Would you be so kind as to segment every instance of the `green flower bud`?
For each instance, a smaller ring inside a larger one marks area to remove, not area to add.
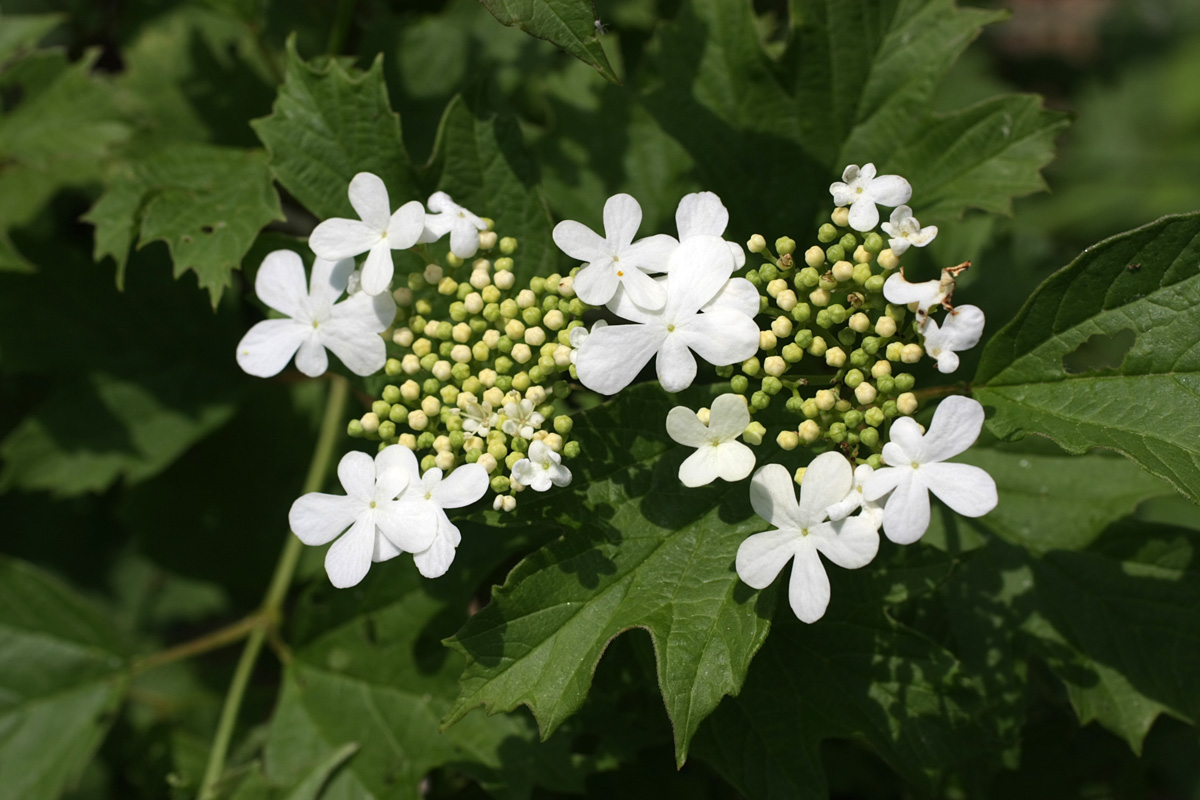
[[[514,362],[506,356],[500,356],[495,359],[494,367],[496,372],[502,375],[508,374],[514,368]]]
[[[759,234],[753,234],[747,243],[747,250],[752,253],[760,253],[764,251],[767,245],[764,237]]]
[[[804,416],[811,420],[819,416],[821,410],[813,398],[808,398],[802,402],[801,410]]]
[[[455,346],[455,342],[451,341],[446,341],[439,343],[438,354],[441,359],[450,358]]]
[[[847,348],[853,347],[857,340],[857,334],[852,330],[848,328],[842,328],[837,335],[838,340],[841,345]]]
[[[833,320],[834,324],[841,324],[847,320],[848,316],[847,310],[841,304],[833,304],[826,309]]]
[[[390,405],[397,403],[401,400],[401,393],[399,387],[388,384],[382,391],[381,396],[383,401]]]
[[[853,233],[846,233],[840,238],[839,243],[845,253],[853,253],[858,244],[858,240]]]
[[[877,470],[883,468],[884,462],[879,454],[872,454],[867,458],[866,463],[874,469]]]
[[[436,438],[435,434],[429,431],[424,431],[417,436],[417,450],[423,450],[432,448]]]
[[[899,415],[899,409],[896,401],[892,400],[888,400],[883,403],[882,408],[884,416],[889,419],[892,419]]]
[[[512,389],[513,379],[511,375],[498,375],[495,382],[496,388],[503,392],[507,392]]]
[[[488,443],[487,453],[499,462],[504,460],[508,454],[508,449],[504,443],[498,440],[496,440]]]
[[[826,248],[826,258],[829,263],[834,263],[845,259],[845,250],[839,243]]]
[[[521,318],[524,322],[526,326],[531,327],[540,325],[543,317],[542,311],[537,306],[524,309],[521,314]]]
[[[583,315],[586,309],[586,307],[584,303],[576,297],[571,299],[568,305],[568,313],[577,317]]]
[[[803,350],[797,343],[793,342],[786,345],[781,349],[781,354],[785,361],[789,363],[794,363],[798,362],[802,359],[804,354]],[[811,337],[811,330],[809,334]]]
[[[564,415],[559,415],[554,417],[553,424],[554,430],[561,435],[565,436],[569,434],[573,427],[573,421],[571,417]]]
[[[441,387],[441,383],[435,378],[427,378],[422,384],[422,394],[428,396],[437,394]]]
[[[864,246],[868,251],[874,254],[878,254],[884,247],[884,240],[878,233],[872,232],[865,237]]]
[[[798,303],[791,311],[792,318],[798,323],[806,323],[811,318],[812,312],[811,306],[807,303]]]
[[[421,459],[420,465],[422,472],[427,471],[436,467],[436,457],[432,454],[428,454]]]
[[[777,279],[779,277],[778,270],[775,266],[769,263],[763,263],[758,269],[758,273],[760,278],[765,284]]]
[[[879,434],[875,427],[869,427],[859,432],[860,442],[867,447],[874,448],[878,446],[879,440]]]
[[[511,298],[507,298],[500,303],[500,312],[503,319],[514,319],[518,314],[520,309],[515,300]]]
[[[855,265],[852,270],[851,277],[854,282],[862,287],[870,278],[872,274],[869,264],[861,263]]]
[[[431,371],[438,360],[438,356],[433,353],[427,353],[419,359],[419,363],[422,370],[427,372]]]
[[[845,424],[840,422],[836,422],[829,426],[829,436],[830,440],[836,443],[845,442],[847,429]]]
[[[813,331],[809,329],[802,329],[795,334],[795,344],[802,349],[807,350],[812,346],[814,339]]]
[[[878,407],[873,407],[866,410],[864,414],[864,419],[867,424],[873,428],[879,427],[885,420],[885,413]]]
[[[523,393],[533,384],[528,373],[522,371],[513,376],[512,388]]]
[[[796,242],[789,237],[784,236],[777,239],[775,244],[777,252],[782,255],[792,254],[795,250],[796,246]]]
[[[461,301],[474,291],[474,287],[469,283],[463,282],[458,285],[456,295],[457,301]]]
[[[820,274],[817,269],[810,267],[805,267],[796,274],[795,281],[797,288],[802,290],[811,289],[817,286],[820,280]]]
[[[862,368],[867,366],[871,362],[871,358],[863,349],[859,348],[852,351],[850,355],[850,362],[853,367]],[[849,346],[850,342],[846,344]]]
[[[535,365],[528,370],[528,377],[532,384],[542,384],[546,379],[545,372],[540,365]]]
[[[822,243],[827,244],[833,241],[839,237],[839,233],[836,227],[829,223],[825,223],[818,229],[818,240]],[[830,259],[834,261],[842,259]]]
[[[355,418],[350,420],[347,424],[347,435],[354,438],[359,438],[363,436],[365,432],[362,423],[360,419]]]
[[[760,289],[765,285],[766,281],[764,281],[757,270],[752,269],[747,272],[745,278],[756,288]]]
[[[383,420],[380,424],[377,430],[377,433],[382,440],[389,440],[395,437],[396,433],[396,424],[389,420]]]
[[[762,410],[767,408],[770,404],[770,395],[763,391],[756,391],[751,396],[749,404],[753,410]]]
[[[834,324],[828,309],[822,309],[817,312],[815,323],[820,328],[827,329],[829,328]]]
[[[915,384],[915,379],[913,375],[908,373],[901,373],[894,376],[894,385],[897,392],[907,392],[912,390]]]
[[[381,418],[386,418],[390,415],[391,405],[385,401],[381,400],[373,401],[372,408],[372,412]]]
[[[441,388],[439,395],[442,401],[445,406],[453,406],[459,393],[459,389],[453,385],[446,385]]]
[[[579,456],[581,451],[581,446],[579,442],[575,440],[564,443],[562,455],[566,458],[574,458]]]
[[[402,363],[400,360],[393,358],[388,358],[385,364],[385,374],[390,377],[394,377],[401,374],[402,370]]]
[[[761,370],[761,365],[757,357],[752,357],[742,362],[741,369],[744,374],[751,376],[757,376]]]
[[[452,320],[456,322],[461,322],[467,319],[468,315],[465,304],[461,302],[453,302],[449,309],[449,314]]]
[[[876,383],[879,393],[889,395],[896,392],[895,379],[889,375],[884,375],[876,379]]]
[[[721,378],[728,379],[733,375],[734,365],[726,365],[722,366],[719,366],[715,368],[716,375]]]
[[[868,336],[863,338],[862,347],[863,351],[867,353],[870,357],[876,355],[879,349],[883,345],[883,341],[881,338]]]
[[[882,275],[873,275],[864,282],[864,289],[869,292],[874,294],[878,294],[882,292],[885,279]]]
[[[506,255],[511,255],[517,249],[518,243],[516,239],[512,237],[502,237],[499,242],[500,252]]]
[[[863,422],[863,413],[856,409],[851,409],[843,414],[843,423],[850,429],[854,429],[860,426]]]
[[[843,380],[846,386],[853,389],[863,382],[865,377],[861,371],[857,369],[852,369],[848,371]]]
[[[803,404],[804,400],[798,396],[794,395],[788,398],[785,404],[785,409],[789,412],[798,415],[803,415]]]
[[[407,408],[400,404],[396,404],[391,407],[388,416],[389,420],[396,424],[403,424],[407,422],[409,411]]]
[[[745,394],[748,389],[748,379],[743,375],[734,375],[730,380],[731,391],[737,394]]]
[[[762,391],[769,395],[773,396],[779,393],[783,388],[780,379],[769,375],[762,380]]]

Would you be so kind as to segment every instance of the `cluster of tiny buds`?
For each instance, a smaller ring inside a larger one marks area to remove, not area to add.
[[[574,274],[531,278],[528,288],[517,289],[512,255],[517,249],[516,239],[499,237],[491,229],[480,233],[480,251],[500,250],[494,261],[482,255],[469,264],[449,253],[442,264],[428,263],[424,270],[407,275],[407,285],[392,292],[398,306],[397,325],[387,335],[392,345],[383,371],[390,380],[368,412],[348,423],[349,436],[408,447],[416,453],[422,470],[437,468],[447,472],[464,463],[478,463],[489,472],[497,510],[511,510],[523,485],[512,477],[513,466],[525,457],[532,443],[540,440],[551,452],[569,458],[578,455],[579,443],[569,440],[572,418],[556,411],[555,402],[564,400],[571,392],[565,376],[574,374],[570,330],[583,325],[581,318],[588,307],[573,294]]]
[[[766,262],[745,275],[760,292],[760,312],[772,318],[770,326],[760,332],[759,353],[739,365],[718,368],[718,375],[729,379],[732,391],[746,397],[752,414],[769,407],[776,396],[786,396],[786,410],[803,419],[795,428],[785,428],[775,440],[784,451],[821,441],[832,442],[862,463],[879,467],[882,443],[879,428],[888,420],[915,413],[914,375],[899,370],[919,362],[925,353],[917,340],[917,324],[907,308],[886,302],[882,287],[901,262],[877,232],[861,233],[848,229],[848,208],[839,207],[818,231],[820,243],[797,255],[795,240],[784,236],[775,241],[775,255],[761,235],[751,237],[746,246]],[[749,444],[762,443],[766,427],[754,420],[743,435]]]

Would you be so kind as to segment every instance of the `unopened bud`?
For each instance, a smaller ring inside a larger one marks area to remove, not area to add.
[[[900,360],[905,363],[910,364],[917,363],[923,355],[923,351],[920,345],[913,343],[903,346],[900,356]]]
[[[783,430],[777,436],[776,443],[782,450],[789,451],[794,449],[800,444],[800,438],[797,431]]]
[[[824,338],[818,336],[813,338],[811,343],[807,349],[808,353],[818,358],[824,356],[828,348],[828,346]]]
[[[859,245],[853,252],[853,259],[856,264],[869,264],[874,257],[874,254],[863,245]]]
[[[515,276],[513,272],[509,271],[498,271],[493,277],[493,281],[496,287],[501,290],[506,291],[512,288],[515,283]]]
[[[884,270],[892,270],[899,266],[901,260],[890,248],[880,251],[877,257],[877,262]]]
[[[896,322],[889,316],[882,316],[876,321],[875,328],[876,334],[885,338],[889,338],[895,335],[897,328]]]
[[[759,349],[761,350],[770,351],[775,349],[777,345],[777,338],[773,332],[769,330],[765,331],[760,331],[759,342]]]
[[[870,319],[865,313],[859,312],[852,315],[848,321],[848,327],[852,330],[858,333],[864,333],[870,329]]]
[[[877,379],[886,376],[890,376],[892,373],[891,363],[885,360],[877,360],[871,369],[872,377]]]
[[[750,253],[760,253],[764,251],[767,245],[764,237],[759,234],[753,234],[747,243],[747,248]]]
[[[776,299],[776,305],[782,310],[786,312],[790,311],[797,306],[798,299],[794,291],[789,288],[779,293]]]
[[[794,240],[789,237],[784,236],[777,239],[775,244],[777,252],[781,255],[785,255],[793,253],[795,250],[796,244]]]
[[[766,430],[764,426],[756,421],[749,424],[743,433],[743,440],[749,444],[754,445],[758,445],[762,443]]]
[[[849,207],[839,207],[834,209],[831,215],[831,219],[836,226],[843,227],[848,227]]]
[[[899,413],[910,417],[918,409],[918,402],[916,396],[911,392],[905,392],[896,397],[896,407]]]
[[[860,405],[867,405],[871,403],[876,399],[877,391],[875,387],[870,383],[864,381],[858,385],[855,390],[855,397]]]
[[[853,277],[854,265],[848,261],[843,260],[835,263],[831,269],[832,276],[838,282],[844,282],[849,281]]]
[[[809,444],[817,440],[821,434],[821,428],[814,419],[807,419],[798,427],[798,438],[805,443]]]
[[[778,338],[785,338],[791,335],[793,328],[792,322],[789,318],[780,316],[776,318],[772,323],[771,328],[772,333]]]
[[[841,347],[834,347],[827,350],[825,354],[825,359],[828,365],[837,368],[843,367],[847,359],[846,354]]]

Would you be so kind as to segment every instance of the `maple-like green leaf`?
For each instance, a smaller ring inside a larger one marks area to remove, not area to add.
[[[592,0],[480,0],[499,22],[507,26],[516,27],[537,38],[546,40],[599,71],[606,78],[614,83],[619,81],[608,60],[599,39],[602,24],[595,14]]]
[[[353,176],[360,172],[372,172],[384,180],[393,209],[421,195],[402,139],[400,118],[391,108],[383,76],[382,56],[377,58],[366,72],[350,68],[337,60],[325,59],[307,63],[299,56],[294,37],[288,41],[286,76],[270,116],[252,121],[253,128],[271,154],[271,171],[280,184],[320,220],[336,217],[357,218],[346,195]]]
[[[123,286],[129,248],[136,236],[138,248],[160,239],[168,245],[177,278],[189,269],[195,272],[201,289],[208,289],[214,308],[263,226],[283,218],[278,196],[272,184],[265,153],[200,145],[182,145],[162,150],[143,159],[130,162],[111,177],[107,190],[83,218],[96,227],[95,258],[110,256],[116,261],[118,286]]]
[[[511,549],[529,545],[529,537],[497,537],[496,532],[465,523],[462,542],[452,571],[435,582],[420,577],[409,557],[376,566],[366,581],[354,590],[338,591],[327,585],[324,578],[302,598],[295,615],[293,658],[284,675],[282,691],[269,732],[265,756],[265,774],[275,785],[293,785],[317,763],[342,747],[357,743],[359,750],[330,779],[322,798],[419,798],[421,782],[432,769],[445,765],[474,779],[498,797],[524,798],[536,784],[556,791],[579,792],[588,760],[569,753],[570,740],[540,745],[532,722],[524,715],[471,715],[460,725],[439,734],[439,721],[453,700],[463,659],[444,650],[439,640],[462,622],[475,587]]]
[[[433,169],[437,175],[437,188],[450,194],[457,203],[494,220],[497,234],[517,238],[519,249],[513,256],[519,281],[552,272],[559,261],[559,253],[551,238],[552,220],[540,188],[537,164],[525,148],[517,121],[511,116],[491,115],[483,116],[462,97],[456,97],[447,108],[440,124]]]
[[[745,483],[689,489],[680,485],[677,472],[685,451],[670,441],[661,422],[676,402],[654,384],[624,391],[616,401],[588,412],[575,426],[587,460],[569,487],[541,498],[522,495],[518,519],[540,519],[561,527],[563,535],[516,566],[489,606],[475,616],[447,643],[467,657],[460,696],[446,721],[454,722],[482,703],[493,713],[528,705],[546,738],[584,702],[597,663],[611,639],[634,627],[646,628],[654,642],[659,684],[675,734],[677,761],[682,764],[696,728],[725,695],[739,691],[749,662],[765,638],[773,593],[758,595],[740,582],[732,566],[738,545],[748,534],[766,528],[750,511]]]
[[[4,800],[54,800],[72,785],[101,742],[122,699],[127,678],[125,645],[104,615],[55,578],[24,562],[0,556],[0,673],[0,775],[0,797]]]
[[[1095,447],[1109,448],[1129,456],[1147,471],[1164,478],[1193,501],[1200,500],[1200,280],[1200,213],[1167,218],[1094,245],[1037,289],[1014,320],[989,340],[973,383],[974,396],[989,409],[988,428],[999,436],[1013,439],[1032,434],[1046,436],[1070,452],[1081,453]]]

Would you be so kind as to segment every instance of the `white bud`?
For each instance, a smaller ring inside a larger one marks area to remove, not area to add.
[[[539,385],[532,385],[526,390],[525,397],[535,406],[539,406],[546,403],[547,393],[544,387]]]
[[[769,331],[761,331],[759,338],[759,349],[764,350],[771,350],[775,348],[777,344],[777,339],[774,333],[768,330]]]
[[[852,315],[847,322],[848,327],[852,330],[858,333],[864,333],[870,329],[870,319],[865,313],[859,312]]]
[[[786,280],[782,279],[777,279],[770,281],[767,285],[767,292],[770,297],[775,298],[782,292],[788,288],[788,284]]]
[[[828,411],[832,409],[836,403],[837,397],[833,391],[829,390],[819,390],[815,396],[815,402],[818,408],[822,411]]]
[[[517,306],[522,309],[531,308],[537,301],[537,296],[531,291],[533,290],[525,289],[519,292],[516,299]]]
[[[433,443],[433,449],[436,451],[445,451],[451,449],[450,444],[449,437],[443,434],[436,437]]]
[[[793,326],[792,322],[789,318],[780,316],[776,318],[771,325],[772,331],[777,338],[785,338],[791,335],[793,331]]]
[[[431,285],[436,285],[441,281],[444,276],[444,272],[441,266],[431,263],[426,266],[423,275],[425,281]]]
[[[527,328],[524,335],[525,342],[531,346],[538,347],[542,346],[546,340],[546,335],[544,329],[536,327]]]
[[[763,363],[763,368],[767,375],[778,377],[784,374],[787,368],[787,363],[781,356],[768,356]]]
[[[818,268],[825,264],[826,258],[824,250],[818,246],[812,246],[804,253],[804,261],[808,267]]]
[[[553,309],[545,314],[543,318],[543,323],[545,327],[552,331],[559,331],[565,324],[565,318],[561,311],[557,309]]]
[[[482,453],[476,463],[483,467],[489,475],[494,472],[498,465],[497,459],[489,453]]]
[[[920,345],[914,344],[904,345],[901,351],[900,360],[905,363],[910,364],[917,363],[923,355],[923,351]]]
[[[482,311],[484,304],[481,294],[478,292],[470,292],[464,299],[464,305],[468,313],[473,315],[478,314]]]
[[[705,425],[710,424],[711,412],[709,407],[702,407],[697,410],[696,414],[699,421]]]
[[[421,371],[419,359],[415,354],[409,353],[404,356],[401,362],[402,371],[409,375],[414,375]]]
[[[439,398],[431,395],[424,398],[421,402],[421,409],[427,416],[432,418],[437,415],[441,408],[441,402]]]
[[[508,321],[505,326],[505,334],[514,341],[522,339],[525,330],[525,324],[519,319],[514,318]]]
[[[800,438],[797,431],[783,430],[777,436],[777,444],[782,450],[789,451],[794,449],[800,444]]]
[[[825,354],[825,359],[828,365],[837,368],[841,368],[846,363],[846,355],[844,351],[841,347],[834,347],[828,349]]]
[[[401,397],[408,402],[415,402],[421,397],[421,386],[415,381],[410,379],[406,381],[400,386]]]
[[[511,353],[511,358],[516,362],[520,364],[526,364],[532,357],[532,353],[530,347],[523,343],[519,343],[513,346]]]
[[[413,297],[412,290],[406,287],[404,287],[393,290],[393,298],[397,305],[402,307],[411,305],[413,301]]]
[[[448,361],[442,360],[438,360],[433,366],[431,371],[432,375],[440,381],[444,382],[450,380],[452,366]]]
[[[429,425],[429,419],[427,414],[421,410],[414,410],[408,414],[407,425],[415,431],[422,431]]]
[[[438,451],[435,456],[435,466],[444,472],[450,470],[455,466],[456,460],[454,453],[449,451]]]
[[[373,412],[368,412],[362,416],[360,421],[365,432],[369,433],[373,433],[377,432],[380,424],[379,416]]]
[[[900,260],[898,256],[889,248],[881,251],[877,257],[877,263],[886,270],[894,269],[899,266]]]
[[[453,326],[451,338],[455,341],[461,343],[467,343],[471,337],[472,333],[470,325],[464,322],[461,322]]]
[[[495,274],[494,281],[495,285],[500,289],[506,291],[512,288],[515,282],[515,275],[510,271],[499,271]]]
[[[563,345],[557,345],[553,352],[553,358],[556,365],[561,368],[566,368],[570,366],[572,349]]]
[[[845,282],[851,280],[853,273],[853,264],[847,260],[842,260],[835,263],[831,270],[834,279],[840,282]]]
[[[834,224],[840,227],[848,227],[849,207],[838,207],[831,213],[831,219]]]
[[[457,363],[465,363],[470,361],[472,357],[472,349],[468,346],[464,344],[458,344],[453,347],[450,356],[453,361]]]
[[[779,294],[776,300],[776,304],[782,311],[789,312],[798,304],[798,298],[793,290],[787,289]]]
[[[905,392],[898,396],[896,402],[898,411],[905,416],[911,416],[918,409],[918,402],[914,393],[910,392]]]
[[[423,329],[423,335],[431,339],[437,338],[436,337],[439,321],[437,320],[428,320]]]
[[[798,436],[804,443],[811,443],[817,440],[820,436],[821,431],[819,425],[813,420],[805,420],[799,427],[798,432]]]
[[[482,290],[492,283],[492,279],[486,270],[473,270],[468,280],[469,284],[476,290]]]
[[[559,295],[569,299],[575,297],[575,292],[573,287],[574,277],[570,276],[566,276],[560,280],[558,288]]]
[[[828,290],[819,288],[812,291],[809,296],[809,300],[815,307],[824,307],[830,304],[831,300],[831,294]]]
[[[876,379],[893,374],[890,362],[881,358],[871,367],[871,376]]]
[[[504,393],[494,386],[489,388],[485,391],[483,396],[485,401],[489,403],[494,408],[500,408],[504,402]]]
[[[479,248],[483,250],[490,250],[496,246],[498,235],[493,231],[486,231],[480,232],[478,236],[479,240]]]
[[[861,264],[868,263],[874,258],[873,254],[862,245],[859,245],[855,250],[853,254],[854,262]]]
[[[897,329],[896,321],[886,315],[879,318],[875,325],[875,331],[878,336],[885,338],[889,338],[895,334]]]
[[[392,336],[393,344],[404,347],[410,347],[414,340],[414,335],[409,328],[403,327],[395,330]]]
[[[854,391],[857,400],[859,404],[865,406],[875,401],[877,395],[877,391],[874,385],[868,382],[864,381],[857,386]]]
[[[543,440],[547,447],[557,453],[561,453],[563,445],[563,439],[557,432],[546,432]]]
[[[485,389],[490,389],[494,387],[498,376],[495,370],[488,368],[479,371],[478,379]],[[485,400],[487,395],[485,391]]]
[[[399,435],[397,443],[411,450],[415,450],[417,447],[416,437],[411,433],[404,433]]]

